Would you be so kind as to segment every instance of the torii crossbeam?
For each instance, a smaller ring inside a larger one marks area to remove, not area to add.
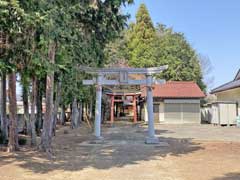
[[[148,144],[154,144],[159,143],[158,139],[155,135],[154,122],[153,105],[153,101],[152,84],[161,84],[165,83],[165,80],[158,80],[153,78],[153,74],[158,74],[169,67],[166,65],[164,66],[149,68],[98,68],[82,67],[79,68],[87,73],[96,75],[97,77],[90,80],[83,80],[83,85],[96,85],[96,100],[95,117],[94,134],[97,139],[104,139],[101,135],[101,115],[102,93],[102,86],[105,85],[146,85],[147,91],[147,100],[148,122],[148,135],[144,141]],[[141,74],[146,76],[146,79],[137,80],[129,79],[129,74]],[[119,74],[119,79],[111,80],[106,79],[105,75],[110,75],[113,74]]]

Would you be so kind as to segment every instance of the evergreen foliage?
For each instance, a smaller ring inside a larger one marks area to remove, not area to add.
[[[40,84],[46,84],[46,100],[47,107],[53,107],[53,97],[56,97],[59,92],[54,96],[54,87],[61,83],[61,105],[68,106],[76,98],[79,104],[92,98],[92,88],[82,86],[82,79],[87,76],[78,70],[79,66],[84,65],[98,67],[104,64],[104,55],[103,51],[106,43],[115,38],[125,25],[128,16],[119,11],[122,6],[132,2],[132,0],[107,0],[103,1],[99,0],[82,1],[74,0],[69,1],[63,0],[50,1],[40,0],[0,0],[0,32],[8,37],[9,41],[9,46],[1,48],[0,61],[0,71],[8,73],[12,72],[21,74],[21,82],[27,92],[31,93],[31,100],[36,104],[36,96],[38,91],[44,91]],[[42,141],[46,141],[51,133],[53,127],[52,118],[52,110],[50,110],[46,119],[50,124],[45,124],[42,132],[47,135],[42,137]],[[34,115],[31,117],[32,125],[32,130],[35,131]],[[49,141],[48,146],[42,149],[49,152],[51,141]],[[39,89],[30,89],[31,86]],[[40,96],[40,101],[44,97]],[[34,104],[31,109],[34,110]],[[36,84],[36,81],[41,83]]]
[[[119,38],[113,42],[109,43],[109,44],[105,50],[105,55],[108,60],[108,64],[111,64],[112,62],[116,62],[118,58],[126,61],[128,65],[135,67],[151,67],[164,65],[168,65],[170,67],[160,75],[160,78],[163,78],[167,80],[184,81],[195,81],[199,85],[202,90],[205,90],[206,86],[203,82],[203,77],[198,55],[196,51],[189,43],[183,33],[174,32],[172,28],[168,28],[162,24],[158,24],[154,27],[150,16],[145,5],[141,4],[136,15],[136,22],[129,25],[129,26]]]
[[[135,24],[131,24],[129,29],[127,33],[127,44],[129,55],[129,65],[137,67],[149,67],[154,66],[154,41],[156,38],[155,30],[149,14],[145,5],[141,4],[139,9],[136,15],[136,22]]]

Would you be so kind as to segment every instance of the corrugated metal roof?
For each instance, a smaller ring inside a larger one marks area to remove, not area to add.
[[[240,78],[239,80],[235,80],[222,85],[212,90],[211,93],[212,94],[228,90],[236,88],[239,88],[240,86]]]
[[[240,68],[238,72],[237,74],[238,75],[236,75],[234,80],[237,81],[235,80],[240,80]]]
[[[232,89],[239,88],[240,86],[240,69],[239,69],[233,81],[231,81],[220,86],[216,88],[211,91],[211,94],[213,94],[224,91]]]

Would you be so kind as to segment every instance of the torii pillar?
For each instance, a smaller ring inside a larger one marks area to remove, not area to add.
[[[102,95],[102,82],[103,76],[102,74],[98,74],[97,80],[96,91],[96,99],[95,116],[94,133],[96,138],[99,139],[103,139],[101,135],[101,111]]]
[[[159,143],[159,139],[155,136],[154,121],[153,104],[153,93],[152,91],[153,79],[151,74],[147,74],[146,76],[146,80],[147,96],[147,103],[148,119],[148,135],[145,140],[145,143],[148,144],[155,144]]]

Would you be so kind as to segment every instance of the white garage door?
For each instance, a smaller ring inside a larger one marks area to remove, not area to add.
[[[164,114],[165,122],[168,123],[182,123],[181,114],[181,104],[165,104],[164,109]]]
[[[159,112],[160,106],[160,104],[155,104],[153,105],[154,119],[155,123],[159,123],[159,116],[160,110]]]
[[[198,104],[180,104],[182,105],[183,115],[183,122],[186,123],[200,123],[200,105]]]
[[[200,123],[200,107],[199,103],[165,103],[164,114],[166,124],[167,123]]]

